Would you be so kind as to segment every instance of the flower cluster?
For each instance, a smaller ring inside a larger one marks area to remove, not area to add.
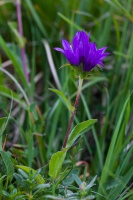
[[[81,67],[83,72],[88,72],[93,69],[96,65],[99,65],[104,66],[103,59],[109,54],[108,52],[104,52],[107,48],[108,47],[104,47],[99,49],[98,50],[95,43],[89,41],[90,36],[90,32],[88,35],[83,31],[78,31],[74,37],[73,36],[72,44],[70,44],[67,40],[63,39],[62,40],[62,44],[64,49],[58,48],[59,47],[53,48],[63,54],[64,54],[70,64],[76,66]]]

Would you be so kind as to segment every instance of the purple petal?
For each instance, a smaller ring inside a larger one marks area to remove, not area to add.
[[[89,37],[90,33],[88,36],[84,31],[78,31],[74,37],[72,43],[73,51],[75,52],[78,48],[80,60],[82,63],[83,58],[87,56],[86,55],[88,51]]]
[[[65,53],[63,49],[56,47],[55,46],[54,50],[58,51],[64,54]]]
[[[90,42],[89,45],[89,53],[93,53],[93,54],[97,51],[96,44],[92,42]]]
[[[70,63],[70,64],[75,65],[79,65],[79,55],[71,52],[68,50],[66,50],[65,53],[65,55],[67,59]]]
[[[101,49],[103,54],[104,52],[108,47],[104,47],[99,49],[98,48],[98,52],[100,50],[101,52]]]
[[[102,65],[100,66],[104,67],[104,63],[103,63],[99,61],[97,64]]]
[[[108,55],[104,54],[100,56],[99,60],[102,61],[105,57],[106,59],[106,56]]]
[[[62,38],[62,43],[64,50],[68,50],[72,51],[72,48],[70,44],[67,40],[63,39]]]
[[[75,53],[76,50],[76,48],[77,50],[79,46],[80,32],[78,31],[75,36],[74,35],[72,42],[72,46]]]
[[[80,32],[79,45],[79,54],[81,58],[84,57],[86,57],[88,52],[88,48],[89,40],[87,34],[83,31]]]

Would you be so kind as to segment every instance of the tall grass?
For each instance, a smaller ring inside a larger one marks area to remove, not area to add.
[[[133,195],[131,187],[133,170],[133,163],[132,159],[133,151],[132,145],[133,133],[132,117],[133,109],[132,101],[133,69],[133,30],[132,26],[133,20],[132,12],[133,0],[96,0],[83,0],[85,1],[72,0],[44,1],[31,0],[27,1],[22,1],[22,14],[24,34],[27,41],[25,46],[26,52],[27,64],[30,76],[30,81],[28,84],[23,73],[19,47],[15,37],[8,25],[8,21],[16,21],[16,11],[13,2],[1,1],[0,8],[0,28],[1,32],[0,41],[1,64],[0,73],[0,101],[1,114],[0,127],[0,134],[1,156],[6,166],[7,174],[12,177],[13,171],[9,171],[7,166],[11,156],[5,155],[7,149],[21,164],[37,169],[47,164],[52,154],[61,149],[62,144],[69,120],[69,112],[60,99],[48,89],[50,88],[61,88],[70,101],[74,103],[77,87],[77,85],[74,73],[67,67],[59,69],[63,64],[67,62],[63,57],[52,49],[56,46],[61,46],[61,39],[64,38],[71,40],[77,30],[91,31],[92,41],[97,43],[98,47],[108,46],[108,51],[112,53],[106,61],[105,67],[102,71],[102,77],[93,78],[84,82],[80,103],[75,120],[74,124],[92,118],[98,118],[98,123],[83,137],[84,148],[77,153],[79,157],[80,161],[87,161],[89,165],[89,171],[90,177],[97,175],[97,183],[95,188],[96,200],[108,199],[112,200],[117,199],[132,199]],[[5,67],[5,61],[11,60],[11,63]],[[9,116],[8,117],[11,101],[13,103]],[[6,139],[6,144],[4,148],[1,147]],[[78,161],[73,158],[74,166]],[[74,149],[71,149],[71,154],[74,155]],[[2,130],[5,123],[7,128]],[[68,157],[66,162],[71,162]],[[13,163],[17,162],[13,157]]]

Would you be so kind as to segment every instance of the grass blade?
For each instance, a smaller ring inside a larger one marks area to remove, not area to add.
[[[116,143],[120,128],[124,114],[125,110],[130,99],[130,95],[129,95],[125,103],[121,112],[121,114],[119,118],[119,120],[116,127],[112,138],[111,143],[109,147],[109,148],[106,159],[104,167],[102,173],[99,185],[99,188],[98,193],[102,194],[103,192],[103,186],[104,184],[107,180],[111,166],[110,167],[111,163],[111,160],[113,156],[114,148]],[[99,195],[97,199],[98,200],[100,198]]]

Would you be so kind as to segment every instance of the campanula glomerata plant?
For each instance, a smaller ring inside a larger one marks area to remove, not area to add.
[[[12,1],[1,1],[0,6],[0,83],[0,176],[0,200],[50,200],[54,199],[67,200],[102,200],[106,199],[111,200],[133,200],[133,126],[132,119],[133,108],[132,104],[133,66],[133,35],[132,25],[133,21],[132,10],[132,0],[114,1],[109,0],[107,1],[98,0],[95,6],[93,0],[80,1],[76,0],[43,1],[31,0],[26,1],[18,0]]]
[[[67,40],[63,39],[62,38],[62,43],[63,49],[56,47],[55,50],[60,52],[67,58],[68,62],[72,65],[74,69],[78,71],[79,83],[79,85],[75,103],[74,106],[74,110],[72,113],[68,127],[66,134],[66,135],[63,146],[65,148],[67,144],[67,142],[70,132],[74,118],[75,113],[78,106],[82,84],[83,82],[83,78],[82,74],[84,73],[84,77],[86,77],[86,73],[88,76],[88,71],[90,75],[92,70],[98,65],[101,65],[103,68],[104,64],[103,61],[110,53],[104,51],[108,48],[106,47],[102,47],[104,48],[97,49],[96,44],[92,42],[90,42],[90,34],[91,33],[87,34],[83,31],[78,31],[75,35],[72,40],[72,44],[70,44]]]
[[[100,49],[97,49],[96,44],[89,41],[90,36],[90,32],[88,35],[83,31],[78,31],[74,37],[73,36],[72,44],[70,44],[67,40],[63,39],[62,41],[63,49],[55,47],[57,48],[54,49],[60,52],[65,56],[72,67],[77,71],[79,80],[78,89],[73,109],[71,112],[71,115],[69,123],[67,129],[64,141],[62,150],[57,152],[56,153],[52,155],[49,165],[49,174],[54,181],[58,178],[64,161],[67,153],[70,148],[74,145],[78,138],[83,136],[83,133],[90,129],[95,122],[96,124],[97,119],[92,119],[82,122],[78,124],[71,130],[73,124],[74,118],[79,101],[82,88],[83,80],[86,75],[91,74],[91,71],[98,65],[104,66],[103,61],[109,53],[105,51],[107,47],[104,47]],[[87,195],[86,191],[83,196]],[[56,92],[57,94],[57,89]]]

